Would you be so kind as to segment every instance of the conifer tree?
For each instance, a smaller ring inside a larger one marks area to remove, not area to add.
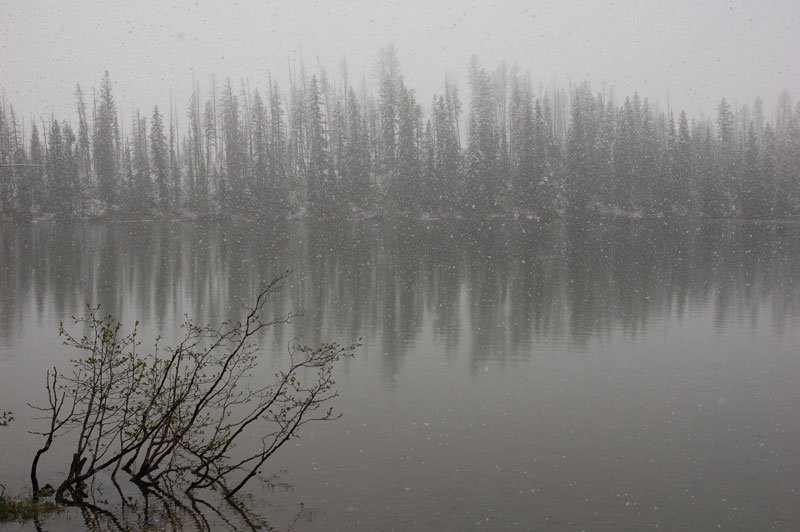
[[[30,163],[33,165],[27,175],[29,183],[27,196],[28,194],[30,204],[33,208],[41,210],[44,202],[43,194],[45,178],[46,160],[45,148],[42,144],[37,126],[34,120],[32,124],[30,140],[29,157]]]
[[[138,110],[134,118],[132,167],[133,171],[128,196],[127,206],[136,216],[148,216],[152,214],[154,205],[152,181],[150,167],[146,118],[139,115]]]
[[[474,55],[470,64],[470,81],[472,88],[469,125],[469,144],[467,150],[465,194],[465,207],[475,214],[485,214],[495,209],[500,185],[496,172],[498,158],[499,144],[497,117],[495,111],[495,101],[490,77],[484,68],[479,65],[477,59]]]
[[[307,129],[308,163],[306,176],[308,192],[308,198],[312,212],[316,215],[324,214],[333,207],[330,202],[326,200],[326,193],[328,185],[328,150],[325,119],[322,108],[323,102],[316,76],[312,76],[309,84],[307,102]],[[329,197],[328,200],[334,199]]]
[[[596,139],[596,120],[592,95],[588,83],[583,83],[575,91],[572,109],[572,118],[567,145],[567,160],[568,170],[566,188],[570,209],[573,216],[583,216],[587,213],[591,197],[592,177],[592,152]]]
[[[769,203],[767,190],[762,173],[762,167],[760,159],[760,151],[755,124],[751,121],[747,131],[744,157],[742,178],[738,192],[738,201],[742,208],[742,214],[747,218],[753,218],[764,216],[768,213]]]
[[[271,184],[270,188],[273,198],[274,212],[278,214],[285,214],[289,209],[289,190],[287,152],[287,138],[286,127],[279,88],[276,82],[271,82],[269,98],[269,132],[268,139],[269,163]]]
[[[153,172],[155,179],[157,198],[157,204],[159,213],[164,216],[171,212],[173,202],[171,195],[169,173],[169,155],[167,149],[166,139],[162,115],[159,111],[158,106],[154,106],[151,119],[150,142],[150,152],[152,160]]]
[[[676,203],[678,207],[685,209],[692,207],[691,200],[692,195],[691,184],[693,179],[694,173],[692,154],[692,146],[688,121],[685,111],[681,111],[679,116],[678,129],[675,151],[675,156],[673,159],[673,173],[676,190]]]
[[[78,84],[75,91],[76,105],[78,117],[77,157],[79,166],[80,178],[80,188],[87,191],[91,184],[92,161],[91,160],[92,154],[88,121],[86,115],[86,105],[83,93],[79,84]]]
[[[119,184],[118,175],[119,129],[115,101],[113,96],[109,73],[106,70],[102,80],[93,141],[94,153],[94,160],[98,183],[98,196],[104,205],[107,214],[111,214],[115,208],[118,195]]]
[[[377,71],[379,87],[379,98],[380,142],[379,167],[383,176],[391,176],[395,168],[395,158],[397,146],[397,113],[399,92],[402,81],[399,62],[394,45],[390,44],[380,50],[377,62]]]
[[[47,162],[47,176],[45,206],[45,210],[49,212],[57,212],[60,214],[65,214],[69,208],[67,201],[68,195],[68,188],[66,180],[66,163],[64,151],[64,144],[60,126],[57,120],[53,119],[50,125],[50,131],[48,137]]]
[[[344,150],[343,171],[343,177],[349,201],[363,208],[367,206],[367,202],[369,198],[369,155],[367,141],[360,109],[354,92],[351,87],[348,95],[347,114],[347,138]]]

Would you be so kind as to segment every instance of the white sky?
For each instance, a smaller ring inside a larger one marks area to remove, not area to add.
[[[636,90],[665,107],[668,92],[672,108],[684,108],[693,116],[712,113],[722,95],[734,102],[750,102],[761,94],[769,110],[783,88],[800,97],[800,0],[704,1],[666,0],[640,1],[496,1],[434,0],[401,2],[305,1],[124,1],[0,0],[0,89],[21,114],[72,114],[76,81],[87,91],[98,84],[103,71],[108,68],[122,109],[139,106],[147,115],[154,104],[166,107],[171,89],[181,110],[190,93],[192,70],[203,88],[210,72],[221,78],[249,78],[251,85],[265,86],[268,68],[285,90],[289,62],[298,60],[301,47],[307,68],[316,68],[316,56],[333,76],[343,55],[348,58],[352,78],[370,69],[379,48],[392,41],[397,48],[407,84],[416,89],[421,103],[427,108],[432,94],[441,89],[445,72],[453,73],[466,94],[466,64],[474,52],[490,70],[503,58],[530,72],[535,83],[551,84],[554,78],[590,79],[597,91],[605,84],[614,87],[617,99]]]

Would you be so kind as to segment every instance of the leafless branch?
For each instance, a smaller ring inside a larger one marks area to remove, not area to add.
[[[262,287],[242,321],[226,321],[216,326],[195,324],[188,316],[182,326],[183,336],[173,347],[161,348],[157,338],[152,354],[139,353],[138,322],[128,334],[112,316],[100,316],[98,307],[90,308],[87,317],[75,320],[89,332],[78,339],[61,326],[65,345],[80,352],[67,376],[54,369],[46,374],[47,406],[34,408],[46,414],[49,427],[41,433],[46,441],[33,460],[31,475],[34,493],[40,492],[36,470],[40,457],[49,450],[56,439],[69,434],[73,450],[66,478],[56,487],[56,500],[74,503],[84,502],[86,488],[99,472],[108,470],[113,480],[123,470],[142,489],[163,494],[179,484],[188,495],[201,488],[217,488],[230,501],[255,476],[266,461],[309,422],[338,419],[329,404],[337,395],[333,378],[334,367],[340,358],[352,356],[359,343],[347,346],[329,343],[313,348],[293,343],[289,348],[287,366],[276,373],[271,383],[254,381],[259,352],[258,333],[269,327],[290,322],[298,315],[290,312],[268,320],[261,318],[269,301],[288,276],[288,271]],[[261,441],[259,448],[245,452],[236,446],[242,441]]]

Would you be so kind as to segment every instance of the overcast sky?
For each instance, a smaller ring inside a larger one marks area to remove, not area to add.
[[[466,90],[466,65],[473,52],[491,70],[503,59],[529,70],[535,82],[550,85],[554,79],[591,79],[594,89],[613,85],[617,99],[636,90],[665,107],[668,93],[672,108],[684,108],[693,116],[712,113],[721,96],[742,103],[761,95],[769,109],[783,88],[800,97],[800,0],[704,1],[505,1],[487,2],[426,0],[421,2],[268,1],[134,1],[2,0],[0,19],[0,88],[21,113],[64,115],[72,110],[74,85],[78,82],[86,89],[98,85],[103,71],[109,69],[119,103],[129,110],[133,104],[149,111],[153,104],[166,105],[171,87],[180,105],[187,99],[193,73],[204,84],[210,72],[222,77],[248,77],[252,85],[264,86],[268,70],[285,86],[289,62],[298,60],[301,48],[307,67],[316,68],[317,58],[333,74],[343,55],[347,57],[353,77],[369,69],[380,46],[395,43],[407,84],[416,89],[422,104],[428,107],[432,93],[441,90],[444,73],[451,72]]]

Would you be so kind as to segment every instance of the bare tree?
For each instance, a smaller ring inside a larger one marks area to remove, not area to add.
[[[286,368],[275,373],[273,381],[265,385],[254,378],[259,348],[255,335],[267,327],[289,322],[298,315],[290,313],[268,320],[262,318],[266,304],[286,279],[288,271],[262,287],[243,321],[226,321],[217,327],[196,324],[189,318],[182,324],[183,338],[174,346],[162,349],[157,338],[153,353],[142,354],[136,325],[130,333],[123,333],[121,324],[111,316],[99,317],[98,308],[91,309],[87,317],[74,320],[90,332],[78,339],[60,325],[65,345],[80,352],[69,375],[54,369],[47,374],[48,405],[37,409],[45,413],[49,426],[41,434],[46,440],[32,463],[31,476],[34,493],[40,492],[36,469],[40,458],[58,438],[74,448],[66,477],[55,489],[57,502],[80,504],[86,496],[86,487],[101,471],[109,473],[113,481],[121,471],[128,474],[134,483],[144,486],[180,486],[188,495],[200,488],[218,488],[228,501],[257,474],[262,465],[308,422],[338,419],[329,403],[339,394],[334,388],[333,371],[339,358],[352,356],[358,344],[343,346],[331,342],[313,348],[291,343]],[[243,441],[258,441],[256,448],[244,450],[236,446]]]

